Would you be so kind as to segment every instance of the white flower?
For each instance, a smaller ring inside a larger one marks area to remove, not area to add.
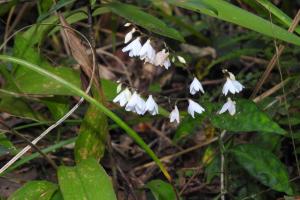
[[[229,114],[233,116],[236,112],[236,105],[235,107],[236,102],[231,100],[230,98],[227,98],[227,102],[223,105],[222,109],[217,113],[220,114],[221,114],[227,111],[229,112]]]
[[[167,58],[164,63],[165,64],[163,64],[166,69],[167,69],[171,66],[171,62],[170,62],[169,58]]]
[[[114,98],[113,101],[115,103],[119,102],[120,106],[123,107],[129,100],[130,98],[131,100],[131,93],[127,87],[126,89],[125,89]]]
[[[205,109],[197,103],[190,99],[188,100],[189,104],[188,108],[188,112],[193,118],[195,117],[194,114],[195,112],[201,114],[204,110],[205,112]]]
[[[117,94],[121,92],[122,88],[122,83],[119,83],[117,87]]]
[[[141,60],[145,60],[145,62],[150,62],[148,63],[154,64],[155,57],[156,53],[152,46],[151,46],[150,42],[151,42],[149,38],[145,43],[140,50],[139,55]]]
[[[129,100],[125,108],[126,111],[130,111],[135,112],[140,115],[142,115],[146,112],[145,107],[145,102],[140,96],[140,95],[135,92],[134,93]]]
[[[228,91],[232,93],[233,94],[241,92],[244,87],[239,81],[235,80],[235,76],[230,72],[227,71],[228,75],[229,73],[229,78],[228,76],[226,82],[223,87],[222,92],[225,96],[228,94]]]
[[[125,45],[127,43],[132,39],[133,35],[133,33],[137,30],[134,28],[126,34],[124,40]]]
[[[149,95],[149,96],[146,102],[146,108],[145,110],[149,112],[151,115],[155,115],[158,114],[158,106],[154,100],[152,96],[153,95]]]
[[[125,23],[124,26],[126,27],[128,27],[132,24],[130,23]]]
[[[160,51],[155,55],[154,64],[154,65],[159,66],[163,66],[166,60],[168,59],[169,53],[165,51],[167,50],[164,49]]]
[[[177,121],[175,122],[180,123],[180,118],[179,111],[176,105],[174,109],[175,110],[172,110],[169,116],[170,120],[170,122],[172,122]]]
[[[179,61],[180,62],[184,64],[186,64],[186,60],[181,56],[177,56],[177,57]]]
[[[195,76],[191,84],[190,85],[190,93],[193,95],[200,91],[203,93],[204,93],[204,90],[201,83],[200,82]]]
[[[141,43],[140,42],[140,37],[138,37],[130,43],[125,47],[121,50],[124,52],[130,51],[129,52],[129,56],[131,57],[135,56],[139,56],[140,51],[142,47]]]

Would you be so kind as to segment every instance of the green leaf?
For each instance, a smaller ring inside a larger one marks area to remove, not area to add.
[[[201,116],[198,115],[194,118],[193,118],[189,115],[185,116],[181,123],[179,125],[174,136],[173,140],[176,142],[177,142],[182,139],[194,133],[196,129],[200,127],[201,126],[201,122],[205,119],[206,115],[204,112]]]
[[[237,145],[229,151],[232,152],[235,158],[240,165],[248,171],[248,173],[257,179],[263,184],[277,191],[284,192],[290,195],[294,193],[291,187],[290,188],[288,173],[286,168],[275,155],[268,151],[255,145],[249,144],[245,144],[241,145]]]
[[[285,135],[286,131],[282,129],[279,125],[270,119],[269,116],[262,111],[257,107],[255,103],[250,100],[241,99],[236,101],[236,114],[232,116],[227,113],[221,114],[215,114],[210,117],[212,123],[215,127],[229,131],[236,132],[243,132],[258,131],[271,133],[275,133]]]
[[[10,153],[15,154],[17,151],[16,147],[12,144],[12,142],[8,139],[4,133],[0,132],[0,156],[7,154],[5,153]]]
[[[213,0],[215,1],[207,0],[187,0],[183,1],[179,0],[167,0],[172,4],[184,8],[205,14],[223,20],[236,24],[241,26],[255,31],[273,38],[279,39],[296,45],[300,45],[300,38],[294,34],[290,33],[286,30],[258,16],[240,8],[226,1],[222,0]],[[203,4],[212,8],[217,11],[217,15],[215,12],[212,12],[212,9],[203,8]]]
[[[153,180],[146,184],[146,188],[150,189],[152,193],[156,200],[176,200],[176,195],[174,190],[172,186],[172,185],[161,180]]]
[[[19,189],[8,198],[8,200],[50,200],[53,194],[57,189],[57,185],[47,181],[31,181],[27,183],[24,186]]]
[[[91,200],[116,200],[116,198],[110,178],[106,173],[104,169],[100,166],[96,160],[92,159],[88,159],[83,161],[74,167],[67,167],[63,166],[59,167],[58,172],[58,176],[59,186],[63,196],[64,200],[84,200],[82,199]]]
[[[160,35],[164,36],[181,41],[184,41],[184,39],[180,33],[176,30],[167,26],[164,22],[157,18],[141,10],[137,7],[132,5],[120,3],[121,2],[112,2],[114,3],[109,3],[107,6],[112,12],[142,27]]]
[[[48,98],[43,98],[42,101],[48,108],[50,111],[54,120],[58,120],[66,114],[69,110],[69,105],[68,98],[64,96],[54,96],[56,97]]]

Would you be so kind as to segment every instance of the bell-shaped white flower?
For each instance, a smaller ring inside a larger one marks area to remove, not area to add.
[[[132,39],[133,35],[133,33],[137,30],[134,28],[126,34],[124,40],[125,45],[127,43]]]
[[[149,112],[151,115],[155,115],[158,114],[158,106],[154,100],[152,96],[153,95],[149,95],[149,96],[146,102],[146,108],[145,110]]]
[[[160,51],[155,55],[154,64],[154,65],[159,66],[163,66],[166,60],[167,58],[168,60],[169,53],[165,51],[167,50],[164,49]]]
[[[139,55],[141,60],[144,60],[146,62],[150,62],[148,63],[154,64],[155,57],[156,53],[154,49],[151,45],[151,42],[149,38],[144,44],[140,50]]]
[[[228,91],[233,94],[241,92],[244,87],[239,81],[235,80],[235,76],[230,72],[227,71],[228,75],[229,75],[226,79],[226,81],[223,87],[222,92],[225,96],[228,94]]]
[[[176,105],[175,106],[175,107],[171,112],[169,116],[170,120],[170,122],[172,122],[177,121],[175,122],[180,123],[180,118],[179,111]]]
[[[168,69],[171,65],[170,59],[168,57],[164,62],[163,64],[166,69]]]
[[[189,102],[188,109],[188,113],[194,118],[195,118],[194,114],[196,113],[200,114],[205,111],[205,109],[197,103],[190,99],[187,101]]]
[[[121,107],[125,106],[125,105],[131,98],[131,93],[127,87],[126,89],[125,89],[114,98],[113,101],[115,103],[119,103]]]
[[[178,59],[180,63],[185,64],[186,64],[186,60],[181,56],[177,56]]]
[[[221,114],[227,111],[229,112],[229,114],[233,116],[236,112],[236,102],[231,100],[231,98],[227,98],[227,102],[223,105],[221,109],[218,113],[219,114]]]
[[[190,85],[190,94],[194,95],[195,94],[200,91],[203,93],[204,93],[204,90],[201,83],[200,82],[195,76],[191,84]]]
[[[134,93],[130,99],[129,100],[125,108],[126,111],[131,111],[136,113],[140,115],[142,115],[146,112],[146,108],[145,101],[141,98],[139,94],[136,93],[138,92],[134,92]]]
[[[135,111],[133,111],[140,115],[144,115],[146,111],[146,104],[144,100],[138,95],[138,99],[137,103],[135,107]]]
[[[142,47],[141,43],[140,42],[140,37],[138,37],[130,43],[125,47],[121,50],[124,52],[130,51],[129,52],[129,56],[131,57],[135,56],[139,56],[140,51]]]

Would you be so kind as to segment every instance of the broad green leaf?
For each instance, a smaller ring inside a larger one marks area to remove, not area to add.
[[[56,97],[48,98],[44,98],[42,99],[42,103],[43,103],[47,106],[51,113],[54,120],[58,120],[66,114],[69,110],[69,105],[68,98],[64,96],[54,96]]]
[[[8,200],[50,200],[53,194],[57,189],[58,188],[56,184],[46,181],[31,181],[27,183],[24,186],[19,189],[8,198]]]
[[[221,114],[215,114],[210,116],[211,122],[215,127],[229,131],[236,132],[243,132],[258,131],[271,133],[275,133],[285,135],[286,131],[282,129],[279,125],[270,119],[270,117],[258,108],[255,103],[249,100],[241,99],[236,101],[236,114],[232,116],[227,113]]]
[[[94,105],[90,105],[86,113],[85,114],[83,122],[81,124],[78,137],[75,144],[75,148],[74,152],[76,161],[79,162],[83,160],[91,157],[99,161],[103,156],[105,151],[105,147],[107,136],[109,132],[108,128],[108,124],[106,116],[103,112],[98,110]]]
[[[62,194],[60,190],[57,190],[53,195],[51,199],[52,200],[64,200]]]
[[[106,5],[112,12],[142,27],[160,35],[161,35],[174,39],[181,41],[184,41],[184,39],[178,31],[174,29],[167,26],[164,22],[157,18],[141,10],[137,7],[132,5],[120,3],[118,2],[114,2]]]
[[[73,95],[73,93],[66,89],[63,85],[59,84],[51,79],[43,77],[39,74],[28,69],[23,67],[17,66],[15,69],[15,81],[21,91],[25,93],[34,94],[60,95]],[[23,36],[20,35],[15,38],[14,53],[18,58],[23,58],[41,67],[46,69],[59,76],[67,80],[71,83],[79,87],[80,83],[79,73],[70,68],[64,67],[52,67],[44,58],[40,56],[34,48],[29,44],[30,40],[26,40]]]
[[[185,1],[177,0],[167,0],[172,4],[184,8],[208,15],[223,20],[236,24],[241,26],[255,31],[273,38],[279,39],[296,45],[300,45],[300,38],[294,34],[290,33],[286,30],[258,16],[240,8],[226,1],[222,0],[183,0]],[[215,12],[212,12],[212,9],[203,8],[203,4],[204,4],[217,11],[217,15]]]
[[[101,79],[101,85],[103,89],[103,91],[107,100],[110,101],[111,101],[116,97],[117,93],[117,83],[111,80]]]
[[[162,172],[168,180],[172,180],[170,175],[162,163],[151,149],[137,133],[133,130],[121,119],[109,109],[87,94],[82,90],[71,83],[52,73],[36,65],[21,59],[5,55],[0,55],[0,60],[7,61],[23,66],[46,77],[56,81],[61,84],[68,88],[72,91],[77,95],[82,97],[88,102],[96,106],[96,108],[100,110],[104,113],[110,118],[121,128],[131,137],[135,140],[135,141],[154,161],[159,167]],[[163,114],[167,114],[166,110]]]
[[[248,171],[248,173],[257,179],[263,184],[277,191],[284,192],[290,195],[294,193],[290,186],[288,174],[286,167],[280,161],[275,155],[268,151],[253,144],[243,144],[241,145],[237,145],[229,151],[232,152],[237,162],[244,168]]]
[[[110,178],[106,173],[104,169],[100,166],[96,160],[92,159],[88,159],[81,162],[75,167],[67,167],[63,166],[59,167],[58,172],[58,176],[59,186],[63,196],[64,200],[84,200],[82,199],[91,200],[116,200],[116,198]]]
[[[176,195],[174,190],[172,186],[172,185],[161,180],[153,180],[146,184],[146,188],[150,189],[152,193],[156,200],[176,200]]]

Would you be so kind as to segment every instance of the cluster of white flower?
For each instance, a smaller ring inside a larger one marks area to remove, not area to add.
[[[137,31],[133,27],[125,36],[125,44],[130,43],[121,50],[124,52],[129,52],[129,57],[138,57],[145,62],[151,63],[156,66],[164,66],[167,70],[171,65],[169,57],[169,52],[165,49],[162,50],[156,53],[156,52],[152,46],[149,38],[142,46],[140,37],[138,37],[131,42],[130,42],[133,38],[133,34]],[[125,111],[130,111],[138,114],[143,115],[148,111],[151,115],[155,115],[159,114],[158,108],[157,104],[151,94],[146,101],[135,91],[133,93],[126,87],[122,92],[122,83],[120,83],[117,88],[117,92],[118,94],[113,100],[114,103],[119,103],[121,107],[125,107]],[[227,70],[222,70],[227,76],[226,81],[223,87],[222,92],[226,97],[229,92],[233,94],[238,93],[242,91],[244,87],[240,82],[236,80],[234,75]],[[205,110],[201,105],[194,101],[188,98],[188,105],[187,112],[195,119],[195,113],[202,114]],[[233,101],[228,97],[227,101],[218,113],[221,114],[228,111],[230,115],[234,115],[236,112],[235,101]],[[190,85],[189,90],[191,95],[195,95],[196,93],[200,92],[204,94],[204,90],[202,85],[200,81],[195,77],[194,78]],[[180,113],[176,104],[174,108],[170,113],[169,117],[171,122],[176,121],[178,124],[180,121]],[[177,56],[178,61],[186,65],[186,62],[184,58],[180,56]],[[128,23],[124,26],[129,26],[132,24]]]
[[[138,37],[133,40],[133,34],[137,31],[136,28],[132,28],[125,36],[124,41],[125,44],[130,43],[121,50],[124,52],[128,52],[130,57],[138,57],[145,62],[150,63],[156,66],[160,66],[163,67],[163,66],[167,69],[171,66],[171,62],[169,58],[169,54],[168,50],[164,49],[158,52],[155,51],[151,44],[151,40],[149,38],[142,46],[141,41],[141,37]],[[178,61],[184,64],[186,63],[185,59],[181,56],[177,56]],[[123,25],[127,27],[131,25],[130,23],[126,23],[127,24]],[[173,56],[173,61],[175,61],[175,59]]]
[[[226,82],[225,83],[223,87],[222,92],[226,97],[228,93],[229,92],[233,94],[234,94],[238,93],[242,91],[244,87],[240,82],[236,80],[234,75],[232,73],[225,69],[224,71],[223,69],[223,73],[227,74]],[[232,98],[228,97],[226,102],[218,113],[221,114],[227,111],[229,112],[229,114],[233,116],[236,112],[236,102],[231,100],[231,99]]]

